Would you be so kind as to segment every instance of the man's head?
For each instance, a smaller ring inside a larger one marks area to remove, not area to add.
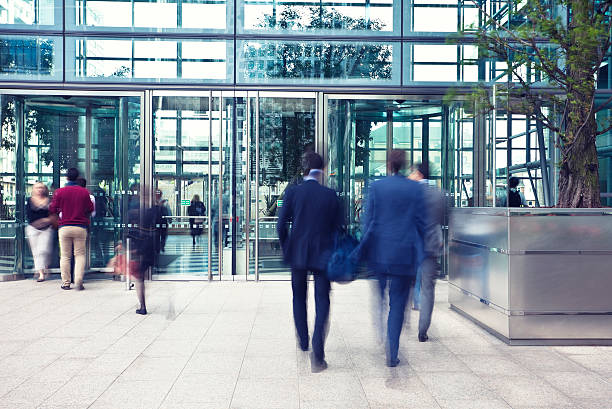
[[[509,180],[509,188],[517,188],[517,187],[519,184],[519,178],[515,177],[511,177]]]
[[[68,181],[75,182],[77,179],[79,175],[79,171],[75,168],[69,168],[67,171],[66,178],[67,176]]]
[[[387,164],[388,170],[391,174],[398,174],[401,170],[405,168],[406,164],[406,156],[405,151],[401,150],[394,149],[389,152]]]
[[[429,179],[429,167],[427,163],[417,163],[412,166],[412,171],[410,175],[409,176],[410,179],[418,181],[425,179]]]
[[[302,159],[302,167],[303,173],[306,177],[312,170],[323,170],[323,160],[320,155],[313,151],[308,151],[303,154]]]
[[[86,189],[87,183],[86,179],[80,177],[76,179],[76,184]]]

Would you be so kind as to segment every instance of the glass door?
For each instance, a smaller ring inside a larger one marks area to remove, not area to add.
[[[2,95],[2,127],[0,157],[1,168],[0,203],[0,243],[2,255],[11,255],[15,259],[10,271],[29,272],[33,267],[33,260],[24,232],[24,225],[28,223],[25,214],[25,203],[35,182],[41,182],[47,186],[51,193],[66,184],[65,174],[67,169],[73,167],[78,169],[95,202],[95,214],[92,214],[87,247],[87,273],[105,272],[107,263],[114,254],[114,248],[120,238],[127,210],[126,199],[140,180],[140,151],[141,131],[140,122],[141,94],[135,93],[125,96],[114,96],[107,93],[97,96],[93,92],[52,95],[32,92],[26,95]],[[49,266],[52,272],[59,272],[59,245],[55,236]],[[9,264],[0,256],[0,272]]]
[[[259,92],[255,99],[251,99],[251,127],[253,131],[250,143],[250,192],[249,210],[251,231],[249,273],[256,279],[288,279],[290,272],[289,268],[283,263],[279,240],[276,231],[276,225],[286,189],[293,184],[300,183],[302,179],[301,158],[304,152],[310,149],[315,150],[316,132],[316,101],[314,93],[271,93]]]
[[[210,224],[211,204],[215,190],[210,188],[219,172],[219,149],[212,146],[211,136],[219,119],[212,118],[210,107],[213,103],[212,94],[192,94],[180,95],[154,95],[152,99],[153,131],[153,204],[160,207],[162,222],[160,229],[160,245],[157,265],[153,272],[153,279],[208,279],[219,275],[219,261],[211,254],[211,228]]]

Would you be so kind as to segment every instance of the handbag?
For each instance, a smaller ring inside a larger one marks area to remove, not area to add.
[[[355,280],[357,273],[357,264],[350,258],[351,254],[358,245],[358,241],[352,236],[345,232],[337,232],[334,241],[334,249],[328,262],[327,271],[327,276],[330,281],[341,283],[347,283]]]

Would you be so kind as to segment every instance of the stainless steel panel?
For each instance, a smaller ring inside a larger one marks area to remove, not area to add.
[[[579,250],[598,251],[612,251],[612,215],[606,216],[601,215],[601,211],[594,210],[593,215],[583,212],[570,216],[565,213],[558,215],[538,215],[534,213],[528,214],[519,213],[510,217],[510,248],[511,252],[534,251],[575,251]]]
[[[519,339],[580,340],[612,340],[612,315],[534,315],[530,316],[514,316],[510,317],[510,339]],[[604,344],[603,341],[597,344]]]
[[[505,309],[509,309],[508,286],[508,255],[497,252],[493,252],[486,248],[468,245],[452,241],[449,248],[450,253],[449,268],[449,282],[485,300]]]
[[[612,312],[612,280],[611,255],[548,254],[523,254],[510,256],[510,300],[511,310],[516,311],[551,313],[556,312]]]
[[[505,211],[498,209],[474,208],[457,208],[452,210],[449,229],[450,240],[457,240],[480,244],[487,247],[506,250],[508,247],[508,219]]]
[[[448,293],[451,306],[461,311],[476,321],[503,336],[509,339],[509,317],[505,314],[500,312],[472,297],[463,293],[460,289],[453,285],[449,285]]]

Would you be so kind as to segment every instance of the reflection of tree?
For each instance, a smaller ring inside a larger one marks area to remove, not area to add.
[[[274,216],[277,210],[275,197],[272,193],[272,187],[278,187],[283,183],[293,181],[301,176],[301,157],[307,147],[313,143],[315,130],[314,105],[311,101],[302,102],[295,99],[285,99],[263,98],[260,102],[260,147],[261,185],[269,187],[264,197],[266,209],[263,213],[267,216]]]
[[[250,70],[249,74],[255,76],[260,74],[267,78],[361,78],[391,80],[392,68],[392,48],[390,44],[371,43],[367,44],[328,42],[313,42],[303,41],[278,44],[270,44],[262,50],[252,44],[247,45],[246,55],[250,57],[255,69],[257,56],[266,55],[265,69],[260,65],[259,70]],[[260,27],[265,27],[308,31],[313,29],[332,30],[337,29],[381,31],[385,25],[378,20],[368,20],[364,18],[353,18],[342,14],[333,8],[329,10],[317,7],[309,7],[305,16],[301,15],[296,7],[289,6],[277,16],[276,14],[266,15],[260,20]]]
[[[20,39],[10,38],[0,40],[0,54],[2,58],[0,65],[0,73],[39,76],[46,76],[51,75],[54,67],[53,61],[54,49],[53,41],[40,39]]]

